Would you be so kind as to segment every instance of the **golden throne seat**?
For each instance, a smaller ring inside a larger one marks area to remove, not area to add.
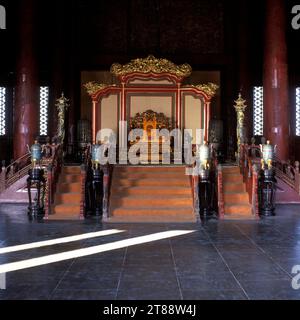
[[[148,110],[146,111],[137,113],[134,117],[130,119],[130,125],[131,129],[143,129],[147,131],[147,127],[149,126],[153,127],[150,129],[166,129],[171,130],[172,128],[172,122],[170,118],[166,117],[166,115],[165,114],[156,112],[152,110]]]
[[[143,112],[137,113],[134,117],[130,119],[130,129],[144,129],[144,134],[142,138],[143,141],[153,142],[157,142],[163,140],[156,137],[156,132],[152,132],[152,130],[159,130],[163,129],[172,130],[172,123],[171,119],[165,116],[165,114],[156,112],[152,110],[148,110]]]
[[[162,148],[162,143],[165,141],[163,136],[156,136],[156,132],[151,130],[159,130],[163,129],[172,130],[172,122],[170,118],[166,117],[163,113],[159,113],[152,110],[146,110],[148,111],[138,113],[132,118],[130,120],[130,129],[143,129],[144,131],[143,137],[135,141],[131,141],[131,145],[136,143],[138,141],[145,142],[143,143],[148,143],[148,150],[149,154],[148,158],[150,161],[151,145],[153,143],[158,143],[158,153],[161,154]]]

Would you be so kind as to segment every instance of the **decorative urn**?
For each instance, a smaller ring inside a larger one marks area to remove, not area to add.
[[[31,146],[30,151],[32,162],[34,165],[34,167],[36,163],[41,160],[42,156],[42,148],[40,144],[39,144],[37,140],[35,140],[33,145]]]

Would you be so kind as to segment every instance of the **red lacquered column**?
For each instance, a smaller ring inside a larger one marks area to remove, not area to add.
[[[35,137],[39,135],[39,93],[37,69],[37,60],[34,56],[34,38],[35,28],[34,24],[35,18],[35,13],[34,13],[36,6],[35,0],[21,0],[20,5],[19,22],[19,50],[16,73],[17,81],[15,95],[16,100],[14,114],[14,159],[19,158],[27,152],[26,144],[30,145],[34,142]]]
[[[265,35],[264,73],[263,86],[264,84],[264,134],[267,139],[271,140],[272,144],[277,145],[277,155],[282,160],[287,160],[289,157],[289,119],[288,96],[288,80],[287,57],[287,52],[286,37],[284,0],[266,0]]]

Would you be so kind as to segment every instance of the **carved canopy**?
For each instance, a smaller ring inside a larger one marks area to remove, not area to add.
[[[192,69],[189,64],[177,65],[166,59],[159,59],[149,54],[148,57],[131,60],[129,63],[123,65],[116,63],[111,66],[111,73],[118,78],[118,83],[112,84],[89,82],[85,84],[88,94],[91,96],[93,104],[92,114],[93,124],[93,142],[96,138],[96,133],[101,127],[101,123],[104,118],[102,115],[105,103],[104,97],[108,97],[112,96],[117,97],[114,103],[114,108],[116,116],[115,127],[125,137],[127,134],[125,127],[120,129],[119,125],[120,121],[128,121],[130,118],[130,125],[131,129],[135,128],[147,130],[156,129],[190,128],[196,132],[197,129],[203,129],[205,138],[208,139],[208,131],[211,114],[210,103],[218,88],[217,84],[212,83],[193,85],[182,85],[183,79],[191,75]],[[186,117],[188,110],[197,112],[197,118],[192,120]],[[139,99],[136,97],[143,97],[142,103],[138,102],[132,107],[134,99]],[[131,110],[141,111],[132,118]],[[164,113],[160,113],[160,108],[163,111],[173,118],[166,117]],[[157,110],[146,110],[147,107]],[[150,97],[154,97],[152,103]]]

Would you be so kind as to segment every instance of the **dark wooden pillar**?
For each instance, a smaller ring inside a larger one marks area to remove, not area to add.
[[[289,119],[288,96],[288,82],[287,59],[287,52],[285,22],[285,13],[284,0],[266,0],[265,17],[265,43],[264,66],[264,77],[263,81],[264,89],[264,136],[271,141],[271,143],[277,145],[277,155],[282,160],[287,160],[289,157]]]
[[[19,158],[27,152],[26,144],[30,145],[34,142],[35,137],[39,135],[39,94],[38,83],[37,60],[34,54],[35,15],[36,5],[35,0],[20,0],[19,25],[19,43],[16,74],[17,78],[16,90],[15,93],[16,101],[14,113],[14,159]]]
[[[253,17],[249,13],[249,0],[240,0],[238,3],[237,19],[239,28],[237,28],[238,50],[236,58],[238,67],[238,88],[242,94],[242,96],[246,101],[247,107],[245,110],[245,118],[244,122],[246,129],[246,136],[249,142],[253,134],[253,120],[252,97],[252,91],[250,59],[249,55],[250,49],[249,17]],[[238,91],[234,94],[238,97]]]
[[[64,86],[64,74],[65,76],[64,67],[66,64],[65,57],[64,36],[64,7],[64,3],[60,4],[61,8],[59,8],[59,4],[56,0],[53,4],[55,7],[54,15],[55,15],[56,22],[53,27],[53,31],[55,36],[52,39],[52,46],[53,50],[52,55],[51,82],[50,99],[49,111],[50,111],[52,115],[49,119],[49,136],[54,137],[57,133],[58,122],[56,104],[63,91],[66,94]]]

